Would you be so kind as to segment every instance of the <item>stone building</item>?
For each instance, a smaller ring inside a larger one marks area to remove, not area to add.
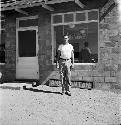
[[[74,46],[75,64],[74,69],[72,72],[72,80],[80,80],[93,81],[95,86],[96,87],[107,86],[111,88],[120,88],[121,86],[121,27],[119,14],[118,9],[118,4],[113,0],[76,0],[23,0],[9,0],[5,2],[1,0],[1,40],[0,42],[2,55],[0,58],[0,72],[2,72],[2,81],[7,82],[18,80],[37,80],[41,84],[45,84],[48,80],[53,78],[58,79],[59,77],[58,71],[55,66],[55,58],[56,52],[58,45],[62,42],[64,33],[70,35],[70,43]],[[80,61],[80,50],[82,49],[84,42],[88,42],[91,53],[91,62],[87,63]]]

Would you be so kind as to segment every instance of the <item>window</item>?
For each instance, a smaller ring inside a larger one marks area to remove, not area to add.
[[[17,26],[18,30],[20,28],[30,27],[34,27],[38,26],[38,16],[32,16],[28,17],[25,17],[17,18]]]
[[[85,21],[86,19],[86,13],[76,13],[76,21]]]
[[[36,26],[38,25],[38,18],[36,19],[21,20],[19,22],[19,27],[23,27]]]
[[[18,45],[19,53],[19,57],[35,57],[36,55],[36,30],[27,30],[23,31],[18,31]],[[30,49],[27,49],[28,48]]]
[[[88,20],[98,20],[98,12],[96,11],[90,11],[92,12],[88,12]]]
[[[5,19],[3,15],[1,16],[0,25],[0,63],[5,63]]]
[[[63,43],[63,35],[68,34],[70,39],[69,38],[69,43],[73,45],[74,49],[75,64],[76,63],[97,63],[98,61],[98,14],[97,16],[98,12],[97,10],[92,10],[88,11],[80,12],[75,12],[67,14],[63,13],[61,17],[64,17],[61,19],[65,21],[62,23],[59,22],[59,25],[57,22],[55,26],[54,22],[52,25],[53,39],[53,57],[56,57],[57,51],[58,46]],[[52,18],[53,20],[53,15]],[[55,63],[55,60],[54,61]]]
[[[73,16],[75,15],[71,14],[64,14],[64,22],[73,22]]]
[[[62,23],[62,15],[55,15],[53,18],[53,23],[56,23],[54,24],[58,23]]]

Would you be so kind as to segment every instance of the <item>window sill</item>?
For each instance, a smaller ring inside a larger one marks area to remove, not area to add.
[[[74,63],[74,65],[96,65],[98,63]],[[53,65],[56,65],[56,63],[53,63]]]
[[[96,63],[74,63],[74,65],[96,65]]]
[[[0,65],[5,65],[5,63],[0,63]]]

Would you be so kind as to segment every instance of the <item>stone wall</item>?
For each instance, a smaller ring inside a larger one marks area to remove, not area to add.
[[[0,65],[0,71],[1,71],[3,75],[2,76],[2,81],[11,81],[15,80],[16,64],[15,66],[16,62],[16,18],[14,17],[10,18],[12,17],[6,17],[5,23],[6,21],[5,30],[6,35],[5,40],[5,63],[4,65]]]
[[[38,54],[39,61],[38,59],[39,63],[39,74],[40,74],[39,78],[40,84],[50,75],[53,70],[52,59],[52,44],[51,40],[52,42],[51,33],[51,17],[50,12],[46,11],[42,11],[44,12],[40,12],[39,15],[38,30],[38,35],[39,51],[39,56]]]
[[[121,73],[121,58],[120,60],[121,52],[121,38],[120,33],[121,25],[119,21],[118,10],[116,5],[111,12],[106,16],[102,22],[100,22],[100,32],[99,30],[100,38],[100,63],[103,65],[102,70],[104,70],[105,73],[108,72],[111,74],[107,77],[105,77],[105,82],[110,82],[115,83],[120,86],[121,84],[121,79],[120,81]]]

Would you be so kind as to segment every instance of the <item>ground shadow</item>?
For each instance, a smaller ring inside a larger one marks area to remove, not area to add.
[[[35,92],[39,92],[48,93],[61,94],[63,93],[57,92],[55,92],[42,90],[30,88],[26,88],[26,86],[23,86],[23,89],[26,90],[32,91]]]
[[[16,87],[6,86],[0,86],[1,89],[5,89],[16,90],[20,90],[20,87]]]

